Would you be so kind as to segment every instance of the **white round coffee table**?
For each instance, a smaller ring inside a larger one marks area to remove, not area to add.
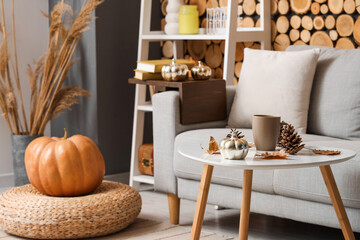
[[[353,158],[357,152],[346,149],[335,149],[341,151],[341,154],[329,156],[315,154],[310,150],[304,149],[296,155],[289,155],[286,160],[280,159],[266,160],[255,157],[256,149],[251,148],[245,160],[227,160],[222,158],[220,154],[210,155],[204,152],[200,147],[200,143],[194,141],[179,145],[177,151],[182,155],[196,161],[204,163],[196,209],[192,228],[191,239],[195,240],[199,239],[211,180],[214,165],[215,166],[228,167],[233,168],[244,169],[244,175],[243,182],[239,234],[239,239],[244,240],[248,238],[251,193],[253,170],[268,169],[281,169],[296,168],[319,167],[326,185],[336,213],[345,239],[355,239],[340,195],[330,166],[331,164],[340,163]],[[317,146],[320,149],[328,149],[326,148]]]

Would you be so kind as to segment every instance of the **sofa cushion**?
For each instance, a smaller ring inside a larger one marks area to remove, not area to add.
[[[276,170],[274,172],[274,189],[275,193],[284,196],[323,203],[332,204],[324,182],[319,167],[313,167],[311,168]],[[331,165],[337,184],[345,206],[355,208],[360,208],[360,156],[359,154],[352,159],[342,163]],[[360,153],[360,141],[351,141],[336,139],[328,139],[324,141],[320,141],[318,136],[312,138],[305,135],[303,138],[307,140],[306,145],[311,146],[326,146],[330,148],[345,148],[354,150]]]
[[[358,65],[360,61],[360,50],[343,50],[331,48],[321,47],[321,51],[317,66],[310,100],[308,122],[308,133],[330,136],[347,139],[360,140],[360,69]],[[290,46],[287,51],[309,50],[314,47],[308,46]]]
[[[252,115],[260,114],[281,116],[282,120],[289,122],[295,126],[299,132],[306,133],[309,102],[313,79],[320,50],[312,49],[308,51],[288,52],[281,52],[245,49],[244,54],[244,61],[234,101],[231,110],[228,123],[229,127],[246,128],[251,128],[252,122]]]
[[[203,166],[203,164],[185,157],[176,151],[178,145],[180,144],[189,142],[189,140],[199,139],[199,142],[204,142],[203,147],[207,148],[206,142],[207,144],[211,135],[219,142],[229,133],[229,129],[200,129],[202,130],[197,130],[185,132],[178,135],[175,140],[174,163],[174,171],[176,176],[182,178],[196,180],[200,180]],[[219,184],[237,187],[242,187],[243,177],[243,171],[238,169],[215,167],[213,171],[212,182]],[[260,170],[258,171],[254,171],[253,182],[253,190],[270,194],[274,193],[272,184],[273,180],[273,170]],[[245,139],[253,142],[252,131],[248,129],[240,129],[245,136]]]

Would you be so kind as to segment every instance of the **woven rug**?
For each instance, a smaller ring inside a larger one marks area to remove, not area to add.
[[[177,226],[169,224],[171,223],[160,222],[138,218],[134,223],[127,228],[118,233],[117,233],[103,237],[95,238],[91,239],[98,240],[123,240],[127,239],[132,240],[185,240],[190,239],[191,228],[187,227]],[[212,233],[202,232],[200,239],[205,240],[234,240],[234,238],[227,237],[219,235]],[[25,239],[18,237],[9,235],[5,233],[0,229],[0,240]]]

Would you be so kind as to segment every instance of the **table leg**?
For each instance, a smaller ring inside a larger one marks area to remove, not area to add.
[[[253,170],[244,170],[243,184],[242,191],[242,195],[241,210],[240,217],[239,236],[239,240],[247,240],[248,238],[249,219],[250,213],[251,192],[252,186],[252,182]]]
[[[353,232],[344,207],[338,188],[331,169],[330,165],[326,165],[324,166],[320,166],[320,169],[324,180],[331,199],[342,230],[344,236],[346,240],[355,240],[355,237]]]
[[[201,180],[197,202],[196,209],[193,222],[191,236],[191,240],[198,240],[200,237],[203,220],[209,191],[212,174],[213,170],[213,166],[212,165],[204,164]]]

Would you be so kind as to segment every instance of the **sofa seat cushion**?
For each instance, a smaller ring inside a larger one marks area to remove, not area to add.
[[[176,149],[179,144],[186,143],[190,141],[199,140],[199,142],[204,142],[203,147],[208,148],[207,144],[211,135],[219,142],[229,133],[230,129],[200,129],[202,130],[197,130],[185,132],[178,135],[175,140],[174,163],[174,172],[177,177],[182,178],[196,180],[200,180],[203,166],[203,164],[185,157],[178,153]],[[243,170],[229,168],[215,167],[213,171],[212,182],[214,183],[236,187],[242,187],[243,177]],[[253,180],[253,190],[256,191],[272,194],[274,193],[272,184],[273,180],[273,170],[260,170],[258,171],[254,171]],[[252,132],[250,129],[240,129],[245,136],[246,140],[251,142],[253,141]]]
[[[332,204],[319,168],[317,167],[313,167],[311,168],[276,170],[274,172],[274,189],[275,193],[284,196],[323,203]],[[336,180],[341,196],[346,207],[360,208],[360,156],[359,154],[352,159],[342,163],[331,165],[332,170]],[[335,138],[323,141],[319,140],[320,136],[315,136],[304,135],[303,139],[308,141],[304,143],[309,146],[325,146],[330,148],[345,148],[360,152],[360,141],[351,141],[336,139]]]

